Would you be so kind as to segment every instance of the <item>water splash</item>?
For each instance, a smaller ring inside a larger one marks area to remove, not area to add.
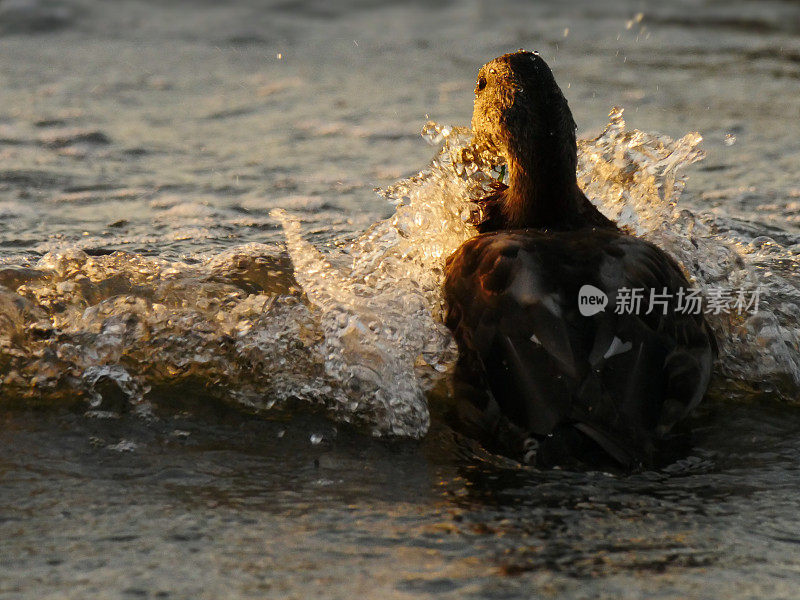
[[[375,433],[419,437],[427,431],[429,416],[424,396],[414,371],[417,356],[426,354],[426,344],[447,343],[446,333],[433,319],[421,290],[404,284],[394,271],[390,282],[375,269],[364,276],[356,269],[334,266],[332,257],[325,257],[301,236],[300,225],[283,211],[276,211],[272,214],[283,223],[297,278],[311,303],[317,308],[324,339],[317,349],[323,357],[327,374],[339,383],[337,388],[343,392],[347,410],[353,414],[370,413]]]
[[[422,136],[440,149],[429,168],[382,191],[382,195],[397,206],[396,212],[345,247],[322,256],[299,236],[299,223],[283,212],[278,216],[287,231],[287,245],[301,285],[323,314],[338,314],[323,329],[327,340],[352,339],[364,358],[387,351],[395,359],[390,369],[385,358],[375,362],[387,390],[401,377],[421,388],[419,364],[443,371],[455,356],[448,332],[442,328],[444,260],[476,231],[467,223],[476,206],[473,202],[488,192],[491,182],[504,178],[503,162],[486,148],[474,145],[470,130],[427,123]],[[598,138],[579,142],[578,182],[603,212],[633,233],[656,243],[680,261],[694,286],[709,294],[719,287],[751,293],[760,287],[762,300],[757,314],[720,313],[707,315],[720,341],[720,372],[733,379],[746,380],[759,389],[789,394],[800,385],[797,319],[791,314],[800,304],[800,294],[792,254],[771,239],[768,253],[722,232],[712,216],[699,216],[677,206],[685,185],[684,168],[703,158],[700,134],[691,133],[678,140],[626,128],[621,109],[612,109],[608,126]],[[337,366],[337,374],[353,375],[347,366],[353,355]],[[353,322],[371,324],[353,333]],[[418,399],[408,385],[402,393]],[[305,266],[314,256],[314,268]]]
[[[231,400],[256,408],[267,408],[291,397],[302,397],[303,390],[283,381],[294,374],[312,382],[318,369],[304,345],[315,343],[315,326],[286,265],[268,253],[271,249],[252,244],[197,264],[177,263],[120,252],[94,258],[77,249],[45,255],[33,269],[8,268],[0,270],[0,302],[3,318],[0,327],[0,360],[3,398],[34,402],[85,401],[90,411],[110,402],[118,411],[123,409],[122,396],[132,408],[139,405],[149,389],[188,390],[197,395]],[[101,400],[97,396],[117,396],[117,401]],[[114,380],[114,385],[99,384]]]
[[[299,221],[283,211],[273,213],[284,227],[290,261],[269,245],[251,244],[215,255],[174,261],[122,252],[92,257],[74,247],[47,253],[36,265],[0,267],[0,392],[5,403],[79,403],[91,417],[109,417],[128,411],[153,418],[152,404],[171,398],[200,402],[210,397],[271,415],[303,410],[322,410],[339,422],[353,424],[376,435],[421,437],[430,423],[425,396],[457,358],[452,336],[442,324],[444,260],[476,231],[467,221],[491,183],[504,177],[504,164],[486,148],[474,145],[470,130],[428,123],[422,135],[439,150],[427,169],[380,192],[397,206],[394,214],[353,239],[321,252],[305,239]],[[679,140],[627,129],[620,111],[614,110],[608,128],[597,138],[579,142],[579,181],[602,212],[674,255],[696,286],[707,291],[715,287],[763,289],[758,313],[708,315],[720,343],[719,371],[733,380],[793,397],[800,383],[798,316],[800,297],[795,245],[761,236],[758,226],[690,212],[677,203],[684,186],[683,168],[701,158],[700,136],[692,133]]]
[[[715,332],[720,349],[719,372],[753,389],[778,393],[788,400],[796,402],[796,391],[800,383],[800,323],[797,317],[800,306],[800,279],[798,274],[796,249],[758,234],[758,227],[729,221],[703,213],[696,214],[679,206],[678,200],[685,186],[684,168],[704,157],[699,133],[691,133],[678,140],[626,128],[621,109],[611,111],[609,126],[598,138],[579,142],[578,182],[607,216],[670,253],[682,265],[693,284],[707,295],[717,289],[745,292],[749,297],[759,289],[759,311],[739,313],[735,311],[705,315]]]

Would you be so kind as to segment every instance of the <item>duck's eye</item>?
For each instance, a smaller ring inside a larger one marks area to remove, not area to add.
[[[486,78],[482,76],[478,78],[477,87],[477,91],[481,91],[486,87],[487,83]]]

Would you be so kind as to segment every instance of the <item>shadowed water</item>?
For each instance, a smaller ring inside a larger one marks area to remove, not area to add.
[[[600,473],[537,472],[475,454],[438,427],[424,442],[381,443],[307,418],[280,424],[211,410],[202,415],[173,414],[156,424],[126,418],[109,424],[66,414],[4,413],[0,463],[4,480],[2,501],[3,592],[12,597],[25,590],[39,597],[87,597],[115,589],[114,597],[213,597],[233,591],[240,597],[284,597],[299,593],[343,597],[347,590],[366,590],[379,597],[527,598],[533,588],[544,597],[717,597],[722,594],[745,598],[769,590],[770,597],[793,598],[796,588],[799,530],[794,516],[798,484],[798,419],[771,405],[747,406],[733,412],[723,403],[700,431],[692,455],[664,471],[623,477]]]

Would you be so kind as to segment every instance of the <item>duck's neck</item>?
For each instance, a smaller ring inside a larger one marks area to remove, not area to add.
[[[504,193],[503,212],[509,228],[572,229],[580,212],[580,200],[582,196],[577,183],[574,163],[554,148],[550,151],[546,147],[538,153],[510,150],[506,156],[509,173],[509,187]]]

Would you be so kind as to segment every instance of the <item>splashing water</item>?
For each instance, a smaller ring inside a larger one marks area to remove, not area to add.
[[[800,280],[797,276],[797,251],[765,236],[752,237],[752,225],[723,220],[706,214],[697,215],[677,205],[686,180],[681,172],[684,167],[703,158],[699,145],[702,139],[698,133],[690,133],[677,141],[639,131],[626,131],[621,109],[613,109],[607,129],[597,139],[579,142],[579,182],[589,198],[594,199],[606,215],[667,251],[683,266],[693,285],[708,296],[716,290],[743,291],[748,298],[758,289],[759,304],[757,311],[711,313],[706,316],[715,332],[720,352],[718,371],[732,380],[762,391],[775,392],[795,402],[797,388],[800,384],[800,328],[797,316],[800,305]]]
[[[383,195],[398,206],[394,216],[375,225],[346,248],[323,256],[299,236],[299,223],[284,212],[276,213],[286,230],[288,248],[296,269],[296,276],[311,301],[322,312],[327,345],[335,351],[328,355],[328,371],[353,382],[361,377],[352,366],[368,362],[373,365],[369,379],[409,406],[421,406],[420,363],[443,372],[456,356],[448,332],[442,327],[444,260],[476,231],[467,222],[477,200],[488,191],[487,184],[503,177],[503,161],[484,148],[472,146],[471,131],[427,123],[422,136],[441,149],[428,169],[383,191]],[[695,287],[705,292],[718,288],[751,292],[761,288],[759,312],[752,314],[722,313],[707,315],[719,338],[722,374],[762,385],[761,389],[788,392],[800,384],[797,323],[791,312],[800,300],[791,253],[771,241],[768,256],[760,249],[764,242],[745,244],[721,233],[710,217],[702,219],[676,205],[686,182],[681,170],[704,157],[699,133],[690,133],[679,140],[626,129],[620,108],[612,110],[608,127],[598,138],[579,142],[579,184],[605,214],[636,234],[661,246],[682,264]],[[347,351],[341,352],[340,340],[347,340]],[[763,261],[771,263],[767,274]]]
[[[283,225],[291,264],[271,246],[253,244],[189,262],[174,262],[122,252],[95,257],[73,248],[47,254],[35,266],[0,268],[0,390],[5,402],[40,403],[82,402],[91,417],[110,417],[129,410],[153,419],[149,403],[167,398],[210,397],[260,411],[322,410],[340,422],[352,423],[377,435],[420,437],[426,433],[430,419],[424,394],[444,375],[457,356],[452,337],[442,323],[444,262],[448,256],[476,231],[467,221],[493,180],[502,179],[505,165],[485,148],[473,146],[471,131],[428,123],[422,136],[440,149],[427,169],[381,192],[397,206],[395,213],[354,239],[324,254],[304,239],[299,221],[282,210],[273,214]],[[800,384],[798,309],[800,305],[795,248],[753,234],[753,226],[693,214],[676,204],[685,184],[681,169],[702,158],[697,133],[678,140],[626,129],[620,110],[613,110],[608,128],[596,139],[579,142],[579,183],[605,214],[669,252],[683,265],[696,288],[762,289],[758,313],[707,315],[720,343],[719,371],[731,380],[790,396]]]

